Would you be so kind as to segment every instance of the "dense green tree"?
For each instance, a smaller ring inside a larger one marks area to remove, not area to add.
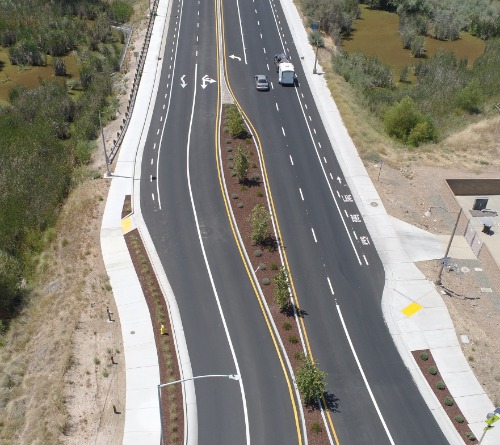
[[[266,208],[265,208],[263,204],[257,204],[252,210],[249,220],[252,226],[251,233],[251,238],[254,243],[257,244],[265,242],[269,236],[269,231],[270,215]]]
[[[287,308],[290,303],[289,282],[287,270],[282,266],[274,277],[274,295],[275,301],[278,306],[282,311]]]
[[[304,402],[308,405],[313,405],[320,396],[324,393],[326,386],[326,380],[327,374],[324,372],[318,369],[318,363],[311,360],[309,356],[305,356],[302,365],[297,369],[296,378],[297,386]]]
[[[250,161],[249,163],[248,155],[241,146],[238,146],[233,161],[233,169],[239,182],[243,181],[247,178],[247,174],[250,166]]]

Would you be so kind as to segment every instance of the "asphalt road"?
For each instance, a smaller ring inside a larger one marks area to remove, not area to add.
[[[248,443],[245,409],[248,413],[248,433],[253,443],[298,443],[297,423],[287,382],[269,331],[236,247],[223,203],[216,168],[215,130],[218,100],[215,6],[214,2],[180,2],[175,0],[173,6],[165,48],[161,81],[143,158],[141,188],[141,208],[147,225],[179,305],[194,375],[241,373],[244,392],[235,381],[220,379],[196,380],[196,390],[199,430],[199,443],[211,445]]]
[[[226,54],[241,57],[228,60],[229,81],[238,100],[254,125],[260,137],[282,237],[299,302],[306,314],[304,320],[313,354],[322,369],[328,373],[328,398],[335,428],[340,444],[443,444],[447,442],[399,356],[383,319],[380,302],[384,283],[384,271],[337,162],[309,90],[279,2],[257,2],[248,0],[239,2],[240,13],[235,2],[224,1],[224,14],[226,37]],[[298,81],[297,87],[280,87],[272,63],[273,54],[283,51],[283,46],[295,65]],[[274,87],[268,92],[256,92],[252,78],[256,74],[267,74]]]

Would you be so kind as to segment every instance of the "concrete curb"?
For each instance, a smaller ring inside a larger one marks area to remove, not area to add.
[[[384,318],[398,350],[405,364],[408,368],[423,397],[450,443],[457,444],[464,443],[413,360],[410,350],[430,348],[436,362],[458,405],[470,423],[470,428],[479,439],[487,413],[493,411],[493,405],[470,369],[460,348],[449,313],[432,283],[425,279],[406,253],[393,227],[391,218],[387,213],[349,135],[323,76],[311,74],[315,58],[314,51],[308,43],[308,37],[296,8],[291,0],[279,0],[288,24],[308,83],[336,156],[384,266],[386,275],[382,303]],[[401,309],[414,301],[422,305],[423,309],[410,318],[401,313]],[[500,428],[489,431],[481,443],[491,445],[500,443]],[[320,74],[323,70],[318,64],[317,70]],[[434,323],[440,319],[439,327]],[[454,373],[455,366],[460,370]],[[474,390],[467,390],[472,385]],[[467,395],[461,396],[463,390]]]

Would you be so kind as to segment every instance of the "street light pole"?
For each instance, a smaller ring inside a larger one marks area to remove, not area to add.
[[[196,376],[179,380],[166,383],[158,385],[158,391],[159,411],[160,415],[161,437],[161,441],[162,445],[166,445],[163,426],[163,418],[161,398],[161,388],[172,385],[192,380],[200,379],[205,378],[226,378],[237,381],[240,380],[240,376],[237,374],[232,374],[230,375],[208,375]]]
[[[462,213],[462,208],[460,208],[450,239],[441,265],[436,283],[437,285],[441,285],[442,284],[441,279],[445,263],[445,259],[447,258],[457,227]]]

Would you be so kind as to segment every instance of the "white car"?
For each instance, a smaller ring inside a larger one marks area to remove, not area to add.
[[[267,77],[264,75],[255,75],[255,85],[257,90],[261,91],[265,91],[269,90],[269,83]]]

